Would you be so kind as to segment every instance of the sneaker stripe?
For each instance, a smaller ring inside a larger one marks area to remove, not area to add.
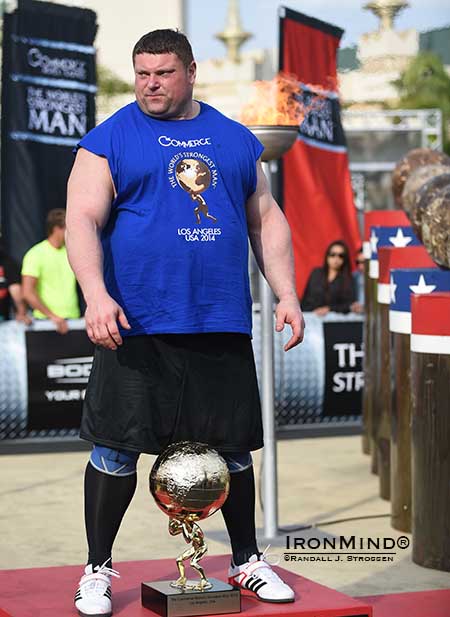
[[[261,580],[258,576],[258,578],[254,578],[247,581],[247,588],[251,590],[252,591],[254,591],[255,586],[262,581]]]
[[[256,593],[258,593],[258,592],[263,586],[267,584],[267,582],[265,581],[261,581],[259,584],[253,587],[253,591]]]

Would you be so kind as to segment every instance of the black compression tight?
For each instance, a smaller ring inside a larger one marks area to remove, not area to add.
[[[93,567],[101,565],[112,557],[112,546],[124,515],[136,490],[137,478],[137,473],[125,476],[114,476],[98,471],[89,462],[86,467],[85,478],[85,521],[89,552],[88,561]],[[108,563],[108,568],[113,564]]]
[[[122,520],[136,489],[137,475],[113,476],[96,470],[89,461],[85,474],[85,520],[89,551],[88,562],[94,567],[102,564],[111,558],[113,544]],[[233,555],[233,564],[238,565],[244,564],[253,554],[259,554],[256,540],[255,519],[255,487],[253,465],[243,471],[230,474],[230,493],[222,509],[222,513],[230,538]]]
[[[233,563],[236,565],[241,565],[247,561],[254,554],[259,554],[256,540],[255,519],[255,484],[253,466],[250,467],[240,472],[230,474],[230,489],[228,498],[222,508],[222,513],[230,538],[233,555]]]

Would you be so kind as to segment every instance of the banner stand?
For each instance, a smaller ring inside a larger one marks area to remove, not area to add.
[[[3,13],[2,66],[1,214],[2,232],[8,253],[19,262],[27,250],[45,237],[46,214],[51,208],[65,208],[67,180],[74,160],[73,148],[95,124],[96,67],[94,41],[97,29],[96,14],[91,10],[32,0],[20,0],[16,10]]]

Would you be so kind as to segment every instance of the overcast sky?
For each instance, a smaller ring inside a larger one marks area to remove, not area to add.
[[[240,9],[243,28],[254,35],[241,49],[270,48],[278,45],[278,6],[285,6],[336,25],[345,30],[341,43],[341,48],[355,44],[361,34],[376,29],[378,20],[371,12],[362,8],[368,0],[292,0],[288,3],[274,0],[240,0]],[[225,48],[222,43],[214,38],[214,34],[223,30],[226,19],[228,0],[187,0],[187,30],[197,59],[202,60],[213,57],[223,57]],[[403,10],[396,20],[396,29],[416,28],[419,32],[450,25],[450,0],[409,0],[410,7]]]

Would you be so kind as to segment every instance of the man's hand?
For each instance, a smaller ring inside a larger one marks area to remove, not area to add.
[[[67,333],[69,329],[67,321],[63,318],[56,315],[54,315],[50,317],[51,321],[55,324],[56,330],[58,333],[63,335]]]
[[[281,332],[284,328],[285,323],[290,325],[292,332],[292,336],[283,348],[287,351],[302,342],[304,335],[305,324],[298,300],[295,296],[290,296],[285,298],[280,299],[275,311],[276,321],[276,331]]]
[[[32,321],[31,317],[29,316],[27,312],[16,312],[15,316],[15,320],[19,323],[22,323],[27,326],[31,325]]]
[[[330,307],[328,306],[317,307],[313,312],[317,315],[320,316],[324,316],[330,312]]]
[[[131,328],[123,310],[106,292],[100,295],[87,301],[87,308],[85,314],[86,329],[88,336],[93,343],[104,347],[111,350],[116,350],[119,345],[123,342],[118,328],[117,321],[125,329]]]

